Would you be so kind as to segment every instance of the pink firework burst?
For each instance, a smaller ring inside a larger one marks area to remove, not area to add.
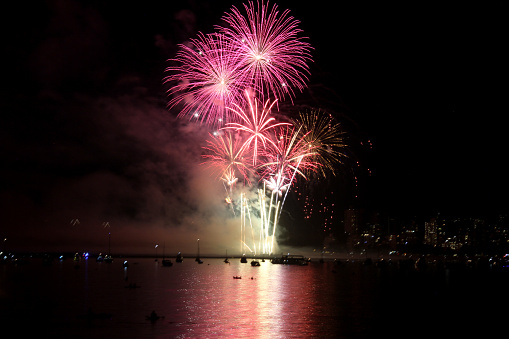
[[[268,136],[270,131],[278,126],[291,125],[288,123],[275,123],[275,118],[269,116],[270,110],[277,101],[275,99],[271,104],[268,99],[265,102],[260,112],[256,98],[251,98],[248,91],[246,89],[246,96],[249,106],[249,114],[244,111],[240,106],[234,103],[234,108],[228,108],[236,114],[240,123],[233,122],[227,123],[223,129],[229,129],[243,132],[248,135],[242,147],[242,152],[246,152],[248,149],[252,149],[253,159],[253,165],[256,165],[258,149],[261,147],[265,148],[268,143],[276,145]]]
[[[250,169],[246,165],[240,141],[231,133],[228,131],[222,135],[210,135],[210,140],[207,140],[207,145],[203,147],[207,152],[207,153],[203,155],[209,165],[217,169],[218,175],[229,186],[231,186],[237,182],[236,172],[239,172],[243,176],[245,180],[249,181],[249,175]]]
[[[311,146],[305,140],[306,135],[301,132],[300,128],[296,130],[291,126],[285,126],[278,129],[276,136],[277,142],[271,144],[273,147],[265,149],[262,155],[267,160],[258,168],[262,169],[261,175],[268,185],[273,182],[277,183],[277,187],[287,187],[291,184],[296,173],[305,178],[305,171],[315,171],[321,164],[312,160],[318,150]]]
[[[221,33],[225,35],[229,42],[241,55],[241,64],[239,69],[256,90],[266,95],[272,92],[276,98],[283,99],[285,95],[294,96],[294,87],[302,91],[306,86],[307,76],[309,72],[308,61],[312,61],[310,53],[312,46],[297,35],[302,31],[298,28],[299,21],[289,15],[289,9],[280,14],[275,4],[270,8],[267,1],[266,5],[262,0],[255,5],[252,1],[244,5],[247,16],[246,18],[236,7],[232,7],[231,12],[224,15],[223,19],[229,27],[219,27]]]
[[[180,50],[172,61],[176,62],[177,66],[170,66],[165,71],[171,74],[164,78],[164,82],[173,86],[168,90],[168,95],[172,98],[168,104],[170,108],[181,105],[180,117],[188,117],[213,126],[219,126],[229,119],[230,111],[225,108],[235,102],[243,103],[243,92],[246,85],[238,69],[240,62],[240,55],[233,50],[231,44],[226,43],[222,35],[218,34],[199,34],[198,39],[191,39],[190,46],[180,45]]]

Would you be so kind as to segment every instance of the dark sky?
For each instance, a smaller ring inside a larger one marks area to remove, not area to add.
[[[224,218],[221,185],[198,163],[206,129],[176,119],[165,107],[167,100],[161,83],[167,59],[173,57],[177,46],[200,31],[208,34],[232,5],[241,6],[241,1],[159,1],[142,3],[113,1],[60,1],[10,5],[3,13],[10,20],[2,20],[3,89],[1,93],[0,148],[0,236],[7,237],[9,248],[43,250],[50,248],[79,250],[104,248],[109,230],[118,251],[150,252],[156,244],[166,243],[167,251],[193,251],[198,237],[204,252],[223,253],[225,248],[237,246],[236,221]],[[439,212],[470,217],[507,213],[507,200],[505,117],[507,107],[504,75],[507,7],[503,2],[472,4],[461,2],[392,3],[370,2],[331,5],[328,1],[303,2],[278,1],[281,10],[289,8],[314,48],[309,89],[295,100],[318,108],[332,107],[344,124],[352,150],[350,166],[358,159],[359,191],[351,190],[353,172],[347,168],[337,184],[342,196],[341,208],[351,204],[395,215],[429,215]],[[106,231],[101,224],[107,220],[112,227]],[[69,221],[78,218],[81,224],[72,226]]]

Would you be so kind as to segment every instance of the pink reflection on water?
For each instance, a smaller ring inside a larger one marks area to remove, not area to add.
[[[252,267],[248,264],[233,263],[229,265],[214,263],[206,268],[211,273],[202,275],[194,281],[190,282],[190,288],[183,291],[183,300],[178,313],[185,312],[185,320],[177,327],[186,327],[183,336],[228,337],[243,338],[288,337],[297,334],[304,337],[317,336],[323,329],[317,316],[317,304],[314,285],[315,276],[308,267],[274,265],[267,261],[259,267]],[[233,279],[233,276],[241,276],[243,279]]]

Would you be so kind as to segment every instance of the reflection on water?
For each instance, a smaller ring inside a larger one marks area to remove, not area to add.
[[[472,301],[482,302],[474,305],[485,309],[491,306],[489,295],[472,294],[470,287],[493,286],[492,282],[497,281],[499,286],[508,280],[491,280],[478,279],[470,286],[471,276],[464,280],[461,276],[444,270],[421,275],[413,271],[381,270],[373,265],[351,264],[335,265],[331,262],[323,264],[314,261],[307,266],[292,266],[276,265],[264,261],[259,268],[233,260],[227,265],[220,259],[208,259],[200,266],[191,259],[167,268],[150,259],[129,259],[129,268],[124,269],[120,258],[111,264],[84,260],[77,268],[72,261],[56,262],[46,268],[34,258],[30,264],[16,266],[5,264],[0,266],[0,315],[5,327],[16,330],[18,336],[37,335],[43,332],[54,337],[93,338],[119,337],[124,338],[158,337],[163,338],[217,338],[221,337],[244,338],[351,338],[396,333],[426,329],[433,333],[433,324],[446,325],[445,319],[460,319],[471,311],[465,305],[472,305]],[[153,310],[162,318],[151,322],[146,318]],[[425,324],[421,321],[436,317],[442,320]],[[464,295],[469,296],[469,302],[463,301]],[[239,275],[243,279],[232,279]],[[425,311],[431,307],[433,312]]]

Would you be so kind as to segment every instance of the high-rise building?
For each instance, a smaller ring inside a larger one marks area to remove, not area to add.
[[[344,227],[346,238],[346,242],[347,250],[352,251],[361,244],[362,222],[362,217],[361,210],[357,209],[350,208],[350,209],[345,210],[344,223]]]
[[[436,247],[438,244],[438,233],[437,222],[435,218],[432,218],[429,222],[425,222],[424,229],[425,233],[424,238],[424,244],[429,245]]]

